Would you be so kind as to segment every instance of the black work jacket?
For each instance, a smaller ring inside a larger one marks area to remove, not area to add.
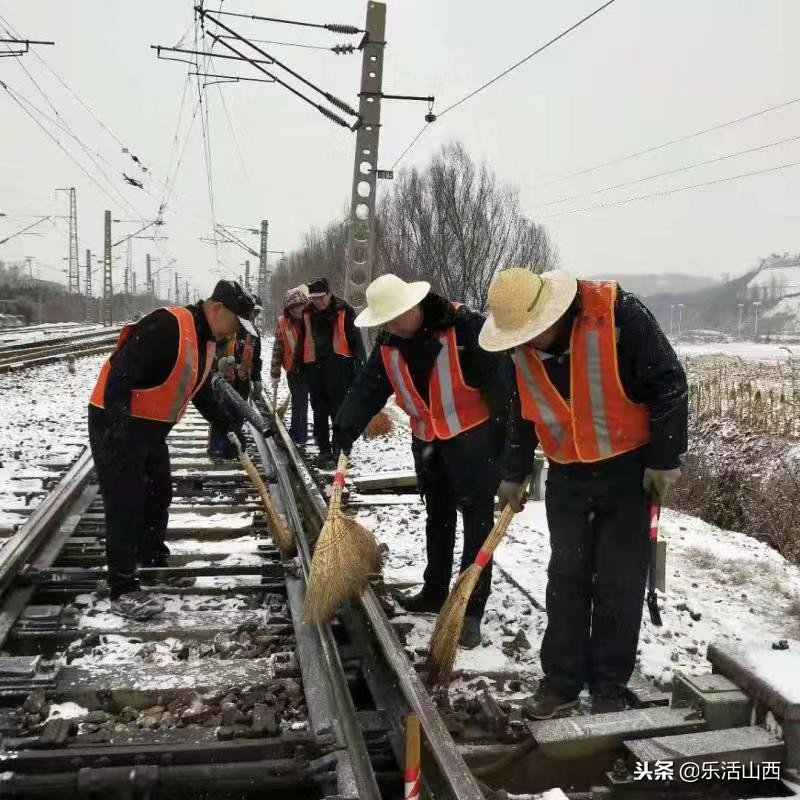
[[[360,331],[354,325],[355,311],[347,302],[334,295],[328,308],[322,311],[317,309],[310,300],[303,312],[309,312],[311,329],[314,341],[316,364],[329,357],[345,358],[333,352],[333,333],[339,311],[345,310],[344,326],[346,339],[351,350],[356,369],[364,365],[366,358],[364,344]],[[295,350],[295,363],[300,370],[305,366],[303,360],[303,352],[306,334],[304,321],[301,317],[300,330]]]
[[[494,424],[504,429],[508,414],[512,387],[502,366],[512,362],[506,353],[489,353],[478,346],[478,335],[485,319],[482,315],[464,306],[454,309],[451,303],[438,295],[430,293],[421,302],[424,319],[422,328],[413,338],[405,339],[391,335],[385,330],[381,330],[366,365],[358,374],[337,415],[334,425],[334,433],[340,445],[348,446],[359,437],[373,416],[382,409],[394,390],[385,370],[381,353],[381,344],[397,347],[405,360],[415,387],[423,400],[428,401],[430,375],[441,348],[437,333],[449,327],[455,327],[459,361],[464,379],[467,384],[479,390],[490,411]]]

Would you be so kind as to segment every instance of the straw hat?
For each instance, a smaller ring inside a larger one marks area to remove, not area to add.
[[[539,275],[526,268],[513,267],[500,272],[489,288],[488,303],[490,313],[480,332],[479,343],[483,349],[493,352],[507,350],[529,341],[549,328],[567,311],[574,299],[577,291],[577,279],[563,271],[549,271]]]
[[[357,327],[376,327],[392,320],[414,307],[430,292],[430,284],[426,281],[420,281],[408,283],[397,276],[392,274],[384,274],[371,282],[366,291],[367,307],[356,318],[354,322]]]

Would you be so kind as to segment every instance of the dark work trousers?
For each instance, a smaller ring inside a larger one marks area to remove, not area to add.
[[[301,444],[306,442],[308,437],[308,415],[309,389],[307,381],[301,376],[287,373],[287,380],[291,397],[291,420],[289,428],[290,437],[296,443]]]
[[[117,438],[108,443],[105,438],[105,416],[90,414],[89,427],[90,444],[104,505],[106,528],[106,549],[110,595],[113,599],[125,592],[138,590],[139,586],[136,576],[137,564],[144,566],[165,566],[169,551],[164,542],[172,496],[172,487],[169,454],[166,438],[167,427],[162,433],[155,430],[146,421],[132,420],[124,438]]]
[[[435,592],[448,593],[451,580],[456,529],[457,511],[462,511],[464,538],[460,572],[472,565],[494,522],[494,499],[499,482],[498,460],[499,438],[492,423],[485,423],[450,440],[436,440],[428,444],[413,437],[412,444],[419,489],[426,506],[426,540],[427,564],[424,574],[425,587]],[[467,607],[467,615],[481,619],[490,592],[492,565],[491,561],[484,568]]]
[[[648,532],[647,499],[642,486],[643,466],[637,452],[596,464],[561,465],[551,462],[547,481],[545,500],[551,547],[546,594],[547,626],[541,649],[541,663],[546,678],[556,691],[568,698],[575,696],[587,685],[592,688],[626,685],[634,668],[642,613],[648,561]]]
[[[302,374],[308,385],[313,413],[314,427],[314,438],[321,452],[331,451],[330,424],[333,420],[351,385],[354,377],[354,359],[331,354],[318,362],[306,365]]]

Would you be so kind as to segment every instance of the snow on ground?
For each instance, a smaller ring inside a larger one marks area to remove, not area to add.
[[[40,342],[45,343],[56,338],[94,332],[95,331],[101,332],[106,329],[102,324],[90,323],[68,322],[64,323],[48,323],[39,325],[16,328],[0,331],[0,345],[31,344]]]
[[[688,356],[690,357],[720,355],[752,361],[763,362],[785,361],[790,355],[786,348],[796,357],[800,357],[800,345],[783,345],[775,343],[735,342],[720,342],[722,343],[679,344],[675,347],[681,357]]]
[[[89,392],[105,356],[100,355],[77,359],[76,374],[71,375],[63,362],[0,375],[0,511],[0,531],[20,524],[26,519],[22,515],[4,512],[3,508],[26,501],[11,494],[12,490],[28,489],[42,491],[42,478],[55,476],[78,457],[87,441],[87,408]],[[40,498],[33,498],[32,504],[37,504]]]
[[[705,650],[712,641],[769,646],[782,639],[795,640],[800,648],[800,570],[764,544],[746,535],[722,530],[687,515],[665,510],[661,522],[661,535],[668,543],[666,593],[660,597],[664,627],[655,629],[644,612],[637,664],[640,673],[660,686],[669,686],[674,668],[696,674],[710,671]],[[540,676],[538,654],[546,625],[545,594],[550,547],[544,502],[530,502],[513,523],[496,553],[493,588],[483,621],[483,645],[472,651],[460,651],[454,668],[472,673],[516,672],[525,679]],[[406,504],[359,508],[356,517],[388,547],[384,568],[384,581],[417,589],[421,584],[425,561],[425,506],[419,501]],[[355,444],[352,455],[353,473],[384,472],[413,467],[407,425],[397,425],[390,437]],[[416,624],[406,643],[417,660],[423,660],[435,619],[432,614],[420,617],[402,616],[396,619]],[[459,516],[454,573],[460,559],[461,521]]]

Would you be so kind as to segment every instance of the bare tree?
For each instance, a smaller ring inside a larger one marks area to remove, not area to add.
[[[516,190],[500,183],[486,165],[476,166],[461,144],[450,144],[440,150],[425,169],[402,171],[380,206],[376,220],[375,275],[392,272],[407,280],[428,279],[436,291],[453,300],[462,301],[479,310],[484,310],[489,286],[497,271],[508,266],[528,266],[537,272],[555,268],[557,255],[544,228],[523,215]],[[272,298],[276,308],[281,308],[284,291],[318,275],[329,278],[333,291],[343,292],[348,227],[344,216],[323,230],[313,229],[306,236],[302,247],[290,254],[272,275]]]
[[[405,279],[426,279],[447,298],[463,301],[478,309],[485,307],[489,285],[498,270],[511,265],[527,266],[538,272],[554,268],[558,257],[544,228],[525,217],[520,208],[516,189],[500,183],[486,165],[476,166],[462,145],[455,143],[444,146],[425,169],[403,171],[379,207],[377,244],[378,272],[394,272]]]

